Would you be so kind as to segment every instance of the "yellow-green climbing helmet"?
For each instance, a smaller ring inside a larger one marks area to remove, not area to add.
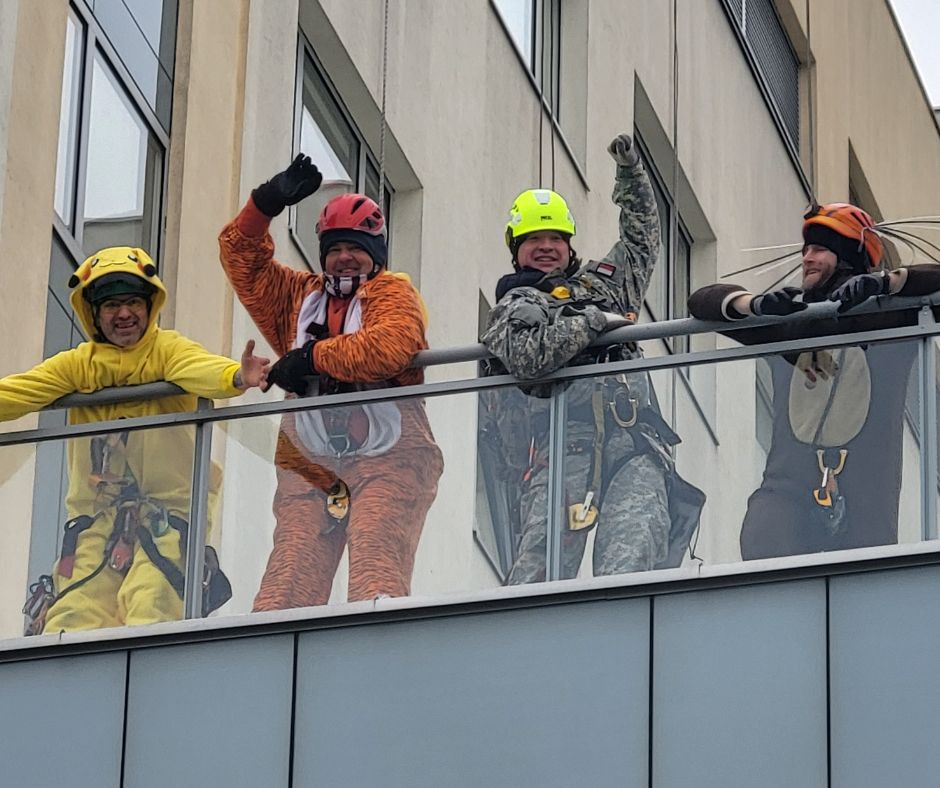
[[[531,189],[521,193],[515,200],[509,212],[509,220],[506,226],[505,239],[507,246],[514,251],[521,237],[533,232],[546,231],[556,231],[571,236],[576,234],[575,222],[565,200],[556,192],[546,189]]]

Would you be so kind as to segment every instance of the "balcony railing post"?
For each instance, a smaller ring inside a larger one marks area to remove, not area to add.
[[[567,420],[567,384],[557,383],[552,386],[552,396],[550,402],[547,511],[546,526],[546,580],[556,580],[561,578],[562,554],[562,536],[567,525],[567,514],[565,502],[565,455]]]
[[[203,566],[207,531],[208,513],[208,488],[211,471],[211,439],[213,426],[212,422],[202,422],[195,426],[195,442],[189,525],[187,536],[184,605],[184,618],[202,618]],[[212,403],[206,400],[199,399],[199,410],[212,409]]]
[[[937,383],[937,371],[935,341],[935,335],[927,335],[921,340],[919,371],[921,442],[920,440],[922,507],[922,539],[937,539],[938,455]],[[935,326],[936,322],[930,307],[923,306],[919,314],[919,325],[929,327]]]

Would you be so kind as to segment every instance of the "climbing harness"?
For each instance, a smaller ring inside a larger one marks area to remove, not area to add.
[[[838,461],[832,465],[828,464],[826,457],[826,449],[816,449],[817,464],[821,474],[820,486],[813,490],[813,498],[822,511],[816,510],[817,516],[822,522],[828,533],[832,536],[836,536],[845,530],[846,520],[846,500],[839,492],[837,477],[844,469],[848,453],[847,449],[841,447],[838,451]]]
[[[127,445],[128,435],[127,431],[94,437],[90,443],[91,467],[89,479],[102,506],[94,515],[79,515],[65,522],[56,574],[67,581],[73,577],[76,552],[80,535],[113,509],[113,528],[106,542],[101,560],[94,570],[56,593],[54,578],[43,574],[30,586],[23,612],[27,619],[24,631],[27,636],[42,633],[48,611],[57,601],[91,581],[107,568],[125,576],[133,564],[135,548],[138,542],[148,558],[164,576],[181,600],[185,591],[185,576],[173,561],[161,554],[154,540],[173,530],[177,531],[184,562],[189,522],[169,512],[157,501],[141,493],[130,469],[126,465],[123,474],[115,473],[113,467],[117,448]],[[217,552],[206,544],[203,574],[202,615],[206,616],[228,601],[232,595],[231,584],[219,565]]]

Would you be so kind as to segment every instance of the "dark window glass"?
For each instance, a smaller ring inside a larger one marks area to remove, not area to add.
[[[67,24],[65,55],[60,112],[54,204],[56,213],[67,226],[72,227],[73,216],[77,159],[76,155],[79,132],[78,126],[79,118],[83,45],[82,25],[74,13],[70,11]]]
[[[309,52],[303,47],[303,72],[297,77],[301,81],[300,100],[300,127],[299,150],[310,156],[323,175],[323,184],[313,196],[300,202],[294,209],[292,232],[309,264],[316,267],[319,256],[319,250],[316,233],[316,224],[323,206],[331,199],[343,193],[354,192],[364,193],[378,202],[380,177],[378,165]],[[392,190],[386,178],[383,210],[387,220],[390,216]]]

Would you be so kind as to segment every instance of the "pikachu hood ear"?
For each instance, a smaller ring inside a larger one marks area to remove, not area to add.
[[[70,302],[89,338],[95,338],[98,333],[95,317],[95,306],[103,300],[120,295],[141,295],[150,301],[148,329],[156,323],[159,313],[166,301],[166,289],[156,273],[156,265],[144,249],[129,247],[113,247],[103,249],[87,258],[70,277],[68,284],[73,291],[70,297]]]

